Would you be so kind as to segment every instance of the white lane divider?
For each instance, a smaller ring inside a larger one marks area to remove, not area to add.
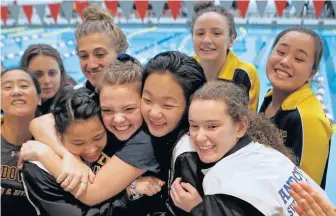
[[[317,99],[321,102],[322,106],[327,118],[328,118],[331,124],[332,125],[336,123],[334,119],[332,114],[329,111],[327,107],[323,104],[325,94],[324,77],[319,73],[318,72],[315,76],[315,77],[317,81],[317,90],[316,95]]]

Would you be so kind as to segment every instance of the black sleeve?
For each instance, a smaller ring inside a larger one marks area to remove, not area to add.
[[[58,216],[60,215],[65,216],[69,215],[74,216],[79,216],[83,215],[87,208],[86,206],[72,196],[72,194],[65,191],[58,185],[54,177],[34,164],[33,163],[25,162],[24,166],[22,171],[24,184],[28,192],[27,196],[30,201],[40,213],[40,215],[53,216]]]
[[[155,158],[152,144],[151,139],[149,135],[142,131],[137,132],[132,138],[125,142],[124,146],[119,149],[115,154],[118,158],[131,165],[138,168],[143,170],[148,171],[155,173],[159,173],[159,165]]]
[[[283,137],[285,146],[291,149],[296,157],[299,159],[299,163],[300,163],[302,154],[303,144],[303,125],[302,118],[299,112],[297,111],[293,111],[289,113],[283,112],[275,117],[274,120],[275,125],[279,128],[282,136]]]
[[[182,180],[182,182],[188,183],[192,185],[201,195],[203,197],[204,192],[203,194],[202,181],[204,176],[199,165],[200,165],[200,161],[197,153],[195,152],[185,152],[178,156],[175,161],[174,166],[174,175],[172,179],[172,183],[179,176]],[[169,209],[173,214],[181,216],[188,215],[190,215],[188,213],[180,209],[174,205],[170,197],[169,198],[169,204],[170,208]]]
[[[206,195],[201,203],[192,209],[193,210],[189,213],[193,216],[211,216],[215,215],[228,216],[247,216],[251,215],[256,216],[263,216],[263,214],[250,204],[238,198],[227,195],[220,194],[222,195],[216,195]]]
[[[57,183],[54,177],[34,164],[26,162],[22,170],[23,176],[23,181],[26,188],[27,197],[39,214],[37,215],[46,216],[107,216],[113,214],[122,216],[125,211],[125,201],[123,198],[123,192],[117,195],[108,200],[91,207],[84,204],[78,200],[70,193],[63,190]]]
[[[241,69],[236,69],[233,77],[233,81],[245,90],[249,95],[249,91],[251,90],[251,81],[248,74],[245,70]]]
[[[197,153],[195,152],[185,152],[177,157],[174,166],[174,175],[173,180],[174,180],[178,177],[182,178],[182,182],[190,183],[193,187],[195,187],[199,193],[203,196],[203,192],[202,183],[204,175],[201,171],[200,165],[200,161]]]

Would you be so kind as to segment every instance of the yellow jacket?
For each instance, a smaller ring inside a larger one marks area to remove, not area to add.
[[[230,49],[229,51],[224,64],[218,76],[219,79],[223,79],[232,81],[239,85],[243,85],[248,90],[249,94],[250,101],[249,106],[251,110],[257,112],[258,105],[259,99],[260,87],[260,83],[257,71],[254,65],[245,62],[240,60]],[[194,57],[199,63],[200,61],[199,57],[195,56]]]
[[[300,161],[300,168],[308,174],[315,182],[325,188],[325,180],[329,153],[332,133],[331,123],[327,118],[320,102],[316,97],[309,83],[301,87],[301,88],[294,92],[285,99],[280,108],[272,118],[272,120],[282,133],[286,146],[291,148]],[[272,90],[270,90],[265,97],[259,112],[264,112],[272,100]]]

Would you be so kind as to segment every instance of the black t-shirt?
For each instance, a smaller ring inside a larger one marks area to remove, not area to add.
[[[147,133],[140,129],[128,140],[123,142],[122,146],[115,154],[118,158],[131,165],[140,169],[154,173],[158,173],[160,169],[159,170],[159,165],[155,157],[152,142],[151,136]]]
[[[92,164],[92,170],[96,173],[98,172],[102,165],[106,163],[108,159],[115,155],[121,160],[137,168],[154,173],[159,173],[159,165],[155,158],[151,138],[149,134],[145,132],[141,129],[139,129],[126,141],[121,141],[116,138],[113,134],[107,131],[108,137],[107,145],[106,145],[100,158],[96,162]]]
[[[18,155],[21,147],[10,143],[1,135],[1,215],[5,216],[24,215],[28,216],[32,215],[36,215],[34,208],[30,204],[25,195],[19,170],[17,169]]]

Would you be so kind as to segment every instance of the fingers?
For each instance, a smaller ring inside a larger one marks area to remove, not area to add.
[[[175,179],[174,183],[179,184],[181,183],[182,179],[179,177]]]
[[[306,183],[302,182],[299,182],[299,186],[301,186],[302,190],[308,193],[312,199],[308,200],[312,202],[314,201],[321,207],[324,212],[334,211],[333,208],[332,204],[322,196],[323,195],[315,191],[314,190],[311,186]]]
[[[82,177],[81,175],[75,175],[69,184],[70,185],[68,185],[63,189],[66,191],[72,191],[74,189],[80,184]],[[82,181],[87,182],[87,180],[85,179]]]
[[[304,216],[305,214],[304,210],[301,208],[299,204],[303,205],[301,204],[302,200],[298,193],[297,193],[293,190],[290,191],[292,197],[293,197],[297,204],[294,205],[294,208],[297,213],[301,216]]]
[[[59,184],[63,182],[64,182],[64,181],[67,177],[69,174],[68,172],[64,171],[59,175],[59,176],[56,181],[57,181],[58,185]]]
[[[78,198],[82,196],[86,190],[88,185],[88,182],[86,180],[82,179],[80,182],[78,189],[78,190],[75,195],[76,198]]]
[[[300,184],[293,184],[291,192],[292,197],[293,197],[297,204],[297,210],[298,208],[300,209],[296,212],[300,215],[309,216],[321,216],[325,215],[322,210],[313,199],[310,195],[310,194],[304,191]]]
[[[292,183],[290,186],[292,190],[294,190],[297,194],[298,192],[298,194],[303,192],[304,191],[300,184],[296,183]]]
[[[90,183],[93,184],[95,176],[95,175],[92,170],[90,170],[89,175],[89,177],[88,178]]]
[[[172,197],[173,202],[177,207],[180,199],[174,188],[171,188],[170,193],[171,199]]]
[[[155,189],[155,193],[157,193],[161,191],[161,186],[157,184],[152,184],[151,186]]]
[[[302,182],[298,182],[299,187],[301,187],[303,192],[304,191],[305,191],[309,193],[313,193],[314,191],[312,187],[306,183]]]
[[[65,188],[70,184],[74,177],[74,174],[69,174],[61,184],[61,187],[64,188]]]
[[[21,153],[19,153],[19,156],[17,166],[20,171],[23,167],[23,159],[21,155]]]
[[[24,160],[30,159],[32,158],[28,157],[32,155],[32,150],[31,145],[29,140],[28,142],[24,143],[21,147],[20,151],[19,156],[18,166],[22,164]]]
[[[166,183],[157,178],[149,176],[150,177],[143,177],[138,179],[136,183],[136,192],[140,194],[143,194],[148,196],[152,196],[155,194],[156,194],[161,191],[162,186]]]
[[[151,196],[157,193],[161,190],[161,187],[154,187],[157,185],[149,184],[147,186],[147,191],[149,195],[150,196]]]
[[[173,183],[170,191],[170,195],[175,205],[180,208],[187,212],[189,212],[196,206],[203,201],[196,189],[191,185],[189,183],[185,183],[181,182],[181,178],[177,178]]]
[[[315,192],[311,194],[310,194],[312,198],[316,203],[322,210],[327,216],[336,216],[336,211],[334,209],[333,205],[322,197],[321,194],[315,193]],[[315,211],[314,207],[312,207],[314,211]]]
[[[145,189],[145,193],[143,193],[149,196],[151,196],[161,191],[161,187],[157,184],[157,181],[150,181],[143,184],[146,184]]]
[[[299,195],[304,199],[305,202],[302,204],[306,205],[306,209],[308,209],[315,213],[315,215],[325,215],[322,209],[319,205],[313,198],[309,193],[305,192]],[[303,210],[305,210],[304,208]]]
[[[302,199],[300,199],[297,203],[299,206],[304,212],[304,216],[315,216],[320,215],[318,216],[323,216],[326,215],[322,212],[321,214],[321,212],[316,214],[314,212],[310,206],[307,202],[306,200]]]
[[[303,210],[297,205],[299,204],[294,204],[294,206],[293,206],[295,211],[297,212],[299,216],[304,216],[305,215]]]
[[[191,194],[196,194],[197,193],[198,195],[198,192],[191,184],[182,182],[181,185],[184,190],[185,188],[185,191],[189,192]]]
[[[188,197],[189,193],[184,190],[181,185],[181,178],[177,178],[173,183],[171,188],[171,192],[174,197],[175,197],[175,200],[178,204],[180,201],[180,200],[185,198]]]
[[[305,215],[309,216],[312,215],[316,215],[321,216],[319,215],[335,216],[336,214],[333,205],[325,198],[319,193],[314,191],[314,189],[309,185],[303,182],[299,182],[291,185],[292,189],[293,189],[292,194],[294,198],[297,202],[302,211],[304,211]]]
[[[159,179],[157,179],[157,184],[161,187],[163,187],[165,183],[165,182]]]
[[[181,178],[177,178],[172,185],[172,189],[173,187],[175,191],[179,196],[185,196],[187,192],[182,188],[181,183]]]

